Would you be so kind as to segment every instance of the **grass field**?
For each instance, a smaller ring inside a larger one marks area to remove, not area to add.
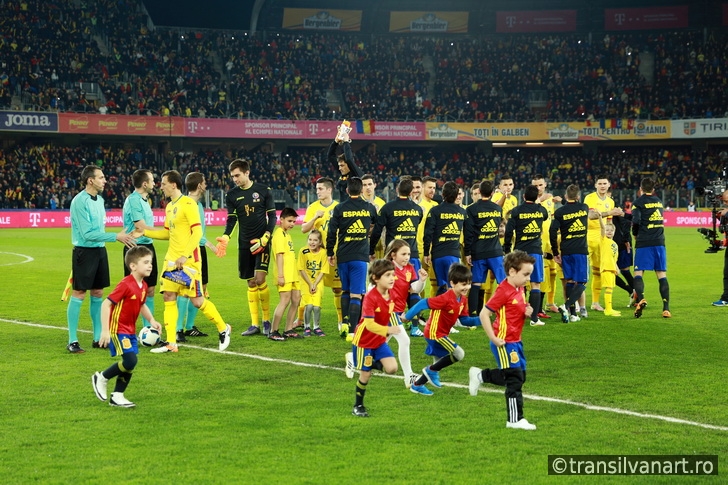
[[[506,429],[503,389],[483,387],[477,398],[467,395],[468,367],[494,365],[483,331],[464,331],[453,337],[466,351],[465,360],[441,372],[448,384],[429,398],[407,392],[401,379],[375,377],[368,387],[366,403],[372,416],[365,420],[351,416],[355,384],[343,375],[343,355],[349,347],[335,335],[336,318],[329,292],[325,299],[322,323],[329,336],[281,343],[239,335],[249,324],[243,283],[237,277],[235,250],[225,259],[211,258],[210,296],[235,331],[228,352],[218,353],[215,337],[193,339],[175,355],[153,355],[143,350],[126,396],[138,404],[135,410],[112,408],[96,399],[90,386],[90,374],[111,364],[107,350],[92,350],[87,302],[81,320],[83,355],[69,355],[66,350],[66,304],[59,299],[70,268],[70,230],[4,230],[0,232],[0,264],[7,284],[0,304],[0,470],[3,483],[67,483],[71,482],[180,483],[542,483],[556,481],[573,483],[638,482],[640,477],[549,477],[548,454],[667,454],[718,455],[723,468],[728,456],[728,343],[725,338],[728,309],[709,306],[721,293],[723,254],[703,254],[706,244],[693,229],[669,229],[667,235],[673,319],[661,319],[657,282],[652,273],[646,274],[646,297],[650,304],[641,317],[608,318],[591,311],[589,320],[563,326],[553,318],[542,328],[525,327],[523,338],[529,365],[525,406],[526,417],[539,427],[534,433]],[[121,244],[109,245],[113,283],[121,277]],[[428,363],[422,340],[412,339],[413,368],[420,369]],[[214,328],[200,313],[196,324],[214,335]],[[627,294],[616,289],[615,306],[626,307]],[[653,482],[683,482],[689,477],[652,477]],[[296,227],[294,241],[298,248],[305,241]],[[157,319],[163,318],[161,296],[157,296]],[[720,476],[699,478],[714,483],[726,483]],[[158,254],[164,254],[164,244],[157,244]],[[273,290],[272,307],[278,302]]]

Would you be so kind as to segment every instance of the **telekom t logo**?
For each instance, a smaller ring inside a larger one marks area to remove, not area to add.
[[[506,16],[506,23],[509,28],[511,28],[515,25],[517,18],[516,16]]]
[[[189,132],[195,134],[198,126],[198,123],[195,121],[189,121],[187,122],[188,130]]]
[[[619,25],[623,25],[624,22],[626,18],[626,15],[623,13],[618,13],[614,14],[614,19],[618,26]]]
[[[38,227],[38,223],[40,222],[41,214],[36,212],[32,212],[30,213],[29,214],[29,220],[31,224],[31,227]]]
[[[310,123],[308,126],[310,135],[317,135],[319,131],[319,125],[316,123]]]
[[[214,221],[214,214],[210,212],[205,212],[205,222],[206,226],[208,225],[212,225]]]

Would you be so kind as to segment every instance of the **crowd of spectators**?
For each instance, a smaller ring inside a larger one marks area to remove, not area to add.
[[[694,188],[719,177],[728,160],[728,149],[717,148],[701,151],[680,147],[666,149],[651,147],[627,148],[601,148],[592,154],[575,148],[524,149],[510,148],[496,149],[486,154],[472,147],[456,149],[405,148],[379,152],[372,149],[356,152],[357,162],[365,173],[375,174],[380,192],[387,198],[394,197],[396,184],[403,174],[429,175],[438,179],[440,186],[446,181],[454,181],[466,189],[483,179],[499,180],[504,174],[512,175],[517,189],[530,184],[533,175],[538,173],[548,177],[553,192],[561,195],[569,184],[578,184],[585,193],[592,192],[597,175],[609,176],[614,191],[633,196],[641,178],[648,174],[656,179],[658,190],[665,190],[668,205],[685,207]],[[108,182],[103,194],[108,208],[119,208],[132,189],[131,175],[137,168],[152,168],[159,177],[164,170],[174,168],[185,174],[196,170],[206,175],[211,200],[220,206],[232,184],[227,172],[228,163],[235,158],[246,158],[252,162],[251,178],[273,188],[280,200],[307,205],[315,193],[315,182],[322,176],[337,176],[326,159],[327,147],[291,147],[284,153],[273,153],[267,150],[215,150],[158,154],[149,147],[60,146],[53,144],[35,145],[28,144],[0,151],[0,208],[67,208],[74,195],[79,191],[78,177],[83,166],[94,163],[104,169]],[[163,206],[162,194],[157,192],[154,203],[157,207]]]
[[[13,95],[21,95],[25,108],[204,117],[253,117],[297,119],[347,118],[351,119],[444,121],[636,118],[724,117],[728,101],[728,89],[724,73],[728,68],[728,33],[685,31],[663,33],[609,34],[601,38],[577,34],[504,35],[471,37],[369,36],[335,33],[260,33],[252,35],[215,31],[187,32],[153,27],[139,0],[58,1],[36,0],[7,0],[0,16],[0,81],[0,107],[11,107]],[[98,83],[103,98],[91,101],[79,82]]]

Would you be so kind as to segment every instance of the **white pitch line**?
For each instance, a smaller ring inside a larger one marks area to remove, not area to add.
[[[8,263],[6,263],[0,264],[0,266],[4,266],[17,265],[26,263],[34,261],[34,258],[30,256],[24,254],[9,252],[0,252],[0,254],[6,254],[20,257],[25,258],[23,261]]]
[[[637,418],[658,420],[676,424],[681,424],[713,430],[728,431],[728,426],[720,426],[661,415],[643,413],[617,408],[592,405],[569,400],[529,394],[523,394],[524,399],[542,401],[579,407],[589,410],[632,416]],[[314,364],[289,360],[231,351],[222,351],[212,348],[186,344],[180,344],[178,346],[227,355],[231,355],[269,362],[288,364],[301,367],[332,370],[344,373],[344,367],[335,367],[318,364]],[[54,326],[0,318],[0,322],[15,324],[38,328],[68,331],[63,327]],[[468,389],[467,385],[446,382],[442,382],[442,386],[463,389]],[[480,392],[503,394],[502,389],[480,389]],[[397,379],[401,380],[403,376],[382,374],[376,373],[375,376]],[[92,333],[90,330],[78,330],[83,333]]]

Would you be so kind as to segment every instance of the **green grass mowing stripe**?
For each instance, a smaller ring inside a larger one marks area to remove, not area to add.
[[[637,418],[659,420],[676,424],[681,424],[719,431],[728,431],[728,426],[715,425],[666,416],[643,413],[618,408],[593,405],[564,399],[528,394],[523,394],[524,398],[535,401],[541,401],[572,406],[580,407],[588,410],[633,416]],[[264,361],[317,369],[332,370],[343,372],[344,368],[302,362],[239,352],[223,351],[211,348],[185,344],[177,344],[181,347],[200,350],[227,355],[231,355]],[[67,330],[61,327],[0,318],[1,322],[27,326],[36,328],[60,330]],[[447,387],[463,389],[468,389],[467,385],[442,381],[442,385]],[[480,388],[479,392],[501,394],[503,390],[497,389]],[[403,376],[375,373],[374,376],[396,379],[402,379]],[[88,330],[78,329],[79,333],[93,333]]]

